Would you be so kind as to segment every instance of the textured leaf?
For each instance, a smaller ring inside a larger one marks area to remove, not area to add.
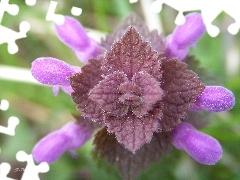
[[[158,80],[160,80],[162,74],[160,68],[160,64],[159,60],[160,56],[156,52],[152,51],[150,46],[147,42],[143,42],[141,37],[136,30],[132,27],[130,27],[123,37],[118,41],[113,44],[111,51],[108,51],[103,62],[102,66],[103,74],[107,75],[116,71],[120,71],[124,72],[127,76],[129,80],[131,79],[134,74],[141,71],[145,71],[151,75]]]
[[[106,158],[111,165],[116,165],[121,173],[124,180],[132,180],[136,178],[141,171],[148,168],[151,163],[159,161],[162,155],[167,153],[170,149],[171,145],[171,138],[170,133],[166,132],[158,133],[154,133],[153,137],[150,143],[143,146],[134,154],[126,149],[118,142],[113,134],[108,134],[107,129],[103,128],[102,130],[98,131],[96,135],[94,140],[95,148],[100,157]]]
[[[71,95],[73,100],[77,105],[78,110],[81,111],[82,115],[87,117],[93,120],[97,120],[102,119],[102,111],[99,105],[92,101],[88,96],[89,91],[101,80],[102,80],[101,73],[102,75],[101,66],[101,58],[98,60],[94,59],[90,59],[86,65],[82,68],[80,73],[74,74],[74,75],[70,77],[70,83],[74,91]]]
[[[118,100],[120,96],[118,89],[119,86],[126,81],[128,81],[128,80],[126,76],[123,72],[113,72],[115,73],[109,75],[90,91],[89,96],[91,100],[99,104],[103,110],[115,115],[120,116],[126,115],[126,114],[128,111],[128,106],[123,104],[120,104]]]
[[[90,119],[81,115],[77,115],[73,117],[76,119],[76,123],[80,126],[83,127],[87,127],[91,129],[102,128],[102,124],[100,124],[96,122],[94,122]]]
[[[160,121],[160,130],[167,131],[171,130],[175,126],[181,121],[179,120],[186,116],[186,110],[193,106],[195,102],[197,97],[201,94],[205,87],[198,79],[197,75],[192,71],[187,69],[187,64],[174,59],[170,60],[162,60],[162,69],[163,73],[162,82],[163,80],[161,87],[166,93],[163,99],[164,102],[163,117]]]
[[[161,88],[160,87],[160,83],[154,79],[151,75],[145,72],[139,72],[141,73],[136,73],[133,77],[133,83],[134,83],[140,87],[141,87],[141,94],[143,103],[139,106],[137,106],[134,108],[132,108],[133,113],[137,116],[140,117],[144,115],[150,110],[152,109],[154,104],[158,101],[162,100],[163,94],[163,92]]]
[[[125,147],[134,153],[137,150],[144,144],[150,142],[152,138],[153,132],[157,131],[159,126],[158,117],[162,117],[162,104],[159,103],[154,109],[144,116],[140,118],[139,118],[129,111],[127,115],[120,117],[108,115],[105,118],[105,122],[107,125],[109,133],[115,133],[118,142],[124,144]]]
[[[139,18],[137,14],[133,13],[131,15],[126,18],[122,25],[119,26],[113,34],[108,34],[105,39],[102,39],[100,44],[108,50],[110,50],[112,45],[114,42],[116,40],[121,38],[130,26],[134,27],[139,34],[145,39],[142,40],[151,42],[151,45],[152,49],[158,52],[161,52],[165,50],[165,45],[163,40],[161,36],[159,35],[157,30],[150,31],[144,21],[140,18]]]
[[[159,82],[155,80],[152,76],[145,72],[136,73],[132,78],[132,82],[128,81],[126,75],[122,72],[115,72],[109,75],[90,91],[89,96],[90,94],[90,99],[99,104],[103,110],[112,115],[121,116],[126,115],[130,106],[131,110],[136,116],[141,117],[151,110],[156,102],[161,100],[163,95],[163,91],[160,87]]]

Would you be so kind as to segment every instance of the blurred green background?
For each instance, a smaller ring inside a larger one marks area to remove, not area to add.
[[[228,25],[232,23],[233,19],[226,14],[221,13],[214,22],[220,29],[220,33],[217,37],[213,38],[206,33],[202,39],[197,43],[196,49],[191,49],[190,54],[196,55],[197,58],[201,60],[201,66],[207,69],[219,79],[219,84],[212,85],[222,85],[233,91],[236,97],[236,104],[234,108],[227,112],[217,113],[213,114],[210,125],[202,131],[218,139],[222,146],[224,151],[222,159],[214,166],[202,165],[191,159],[185,152],[174,149],[170,152],[168,156],[162,158],[161,162],[152,164],[149,169],[141,173],[138,179],[142,180],[175,179],[184,180],[229,179],[236,180],[240,179],[240,114],[239,110],[240,106],[238,99],[240,98],[240,75],[239,71],[240,53],[240,33],[234,36],[227,32]],[[16,136],[9,136],[4,134],[0,134],[0,145],[1,151],[0,158],[0,162],[8,162],[12,167],[8,177],[17,179],[21,178],[22,171],[16,171],[16,168],[24,168],[27,164],[16,161],[16,154],[20,149],[30,154],[33,147],[40,139],[49,133],[60,128],[64,124],[73,119],[71,115],[77,112],[74,104],[69,96],[61,91],[57,97],[53,96],[51,88],[46,86],[39,85],[29,82],[23,82],[11,80],[0,76],[0,101],[5,98],[9,103],[9,107],[7,111],[0,110],[0,125],[7,126],[7,121],[9,117],[14,116],[18,117],[20,122],[16,129]],[[7,44],[0,45],[0,68],[10,67],[15,68],[16,72],[7,72],[18,78],[19,74],[18,68],[30,69],[32,61],[38,57],[51,56],[65,61],[73,65],[82,65],[75,56],[73,52],[59,41],[54,32],[53,23],[45,20],[50,0],[38,0],[36,5],[32,7],[27,6],[23,0],[10,0],[10,3],[14,3],[19,5],[20,11],[17,16],[12,16],[5,12],[1,25],[2,25],[19,32],[19,23],[24,20],[31,24],[31,29],[28,33],[26,38],[16,41],[19,48],[18,54],[10,55],[7,50]],[[178,12],[168,6],[164,5],[161,14],[151,14],[149,0],[139,0],[139,2],[131,4],[128,0],[112,0],[108,1],[104,0],[59,0],[56,12],[65,15],[73,16],[70,11],[73,6],[82,8],[82,14],[76,18],[95,36],[99,39],[102,35],[112,32],[131,12],[135,12],[148,23],[156,24],[153,17],[157,18],[162,28],[163,35],[167,35],[171,33],[175,27],[174,20]],[[50,172],[40,175],[41,180],[73,180],[77,179],[84,180],[94,180],[121,179],[115,170],[103,162],[100,163],[94,160],[91,152],[92,148],[92,141],[89,141],[85,146],[77,151],[79,157],[76,159],[72,158],[69,153],[65,153],[58,161],[50,165]],[[149,22],[149,17],[154,22]]]

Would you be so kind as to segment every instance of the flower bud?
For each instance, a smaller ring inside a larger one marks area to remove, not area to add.
[[[212,137],[201,132],[198,132],[191,124],[184,122],[178,125],[173,131],[172,143],[177,149],[186,151],[191,157],[200,163],[208,165],[213,165],[217,163],[222,156],[222,150],[221,146],[217,140]]]

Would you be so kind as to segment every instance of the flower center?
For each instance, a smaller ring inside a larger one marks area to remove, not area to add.
[[[141,92],[141,88],[139,86],[135,85],[134,85],[130,82],[124,82],[126,83],[122,83],[119,87],[119,93],[122,95],[119,97],[119,101],[124,104],[130,106],[137,106],[141,104],[142,104]]]

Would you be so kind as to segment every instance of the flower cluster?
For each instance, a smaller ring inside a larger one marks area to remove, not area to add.
[[[127,180],[135,177],[140,170],[148,167],[151,162],[158,161],[163,154],[168,152],[172,144],[178,149],[186,151],[191,157],[201,163],[211,165],[215,164],[222,157],[222,148],[217,140],[197,130],[194,122],[189,116],[200,111],[219,112],[231,109],[236,101],[231,91],[221,86],[206,86],[200,79],[196,73],[189,69],[187,63],[192,57],[187,56],[190,48],[194,46],[206,31],[201,15],[197,13],[193,13],[186,16],[186,24],[176,27],[175,31],[164,40],[156,30],[150,31],[135,14],[128,17],[123,24],[113,34],[109,35],[99,43],[89,37],[82,26],[73,18],[65,17],[65,23],[60,26],[56,25],[56,32],[60,39],[71,48],[85,65],[80,68],[74,67],[62,61],[50,57],[38,58],[32,64],[32,74],[40,83],[52,85],[56,94],[59,87],[71,96],[81,114],[75,123],[71,121],[61,129],[49,134],[38,143],[33,150],[33,155],[36,161],[52,163],[66,151],[72,151],[81,147],[93,135],[95,128],[97,131],[94,136],[95,149],[100,157],[104,157],[111,163],[116,165]]]

